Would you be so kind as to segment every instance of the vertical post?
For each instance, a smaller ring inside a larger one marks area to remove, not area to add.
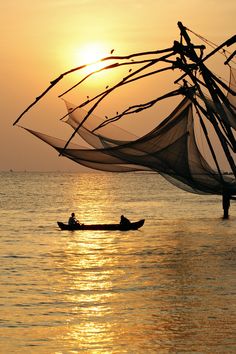
[[[231,195],[230,194],[228,191],[223,191],[222,195],[222,199],[223,215],[223,219],[228,219],[229,217],[230,200]]]
[[[187,46],[186,50],[182,45],[182,53],[180,52],[182,59],[186,56],[196,64],[198,65],[207,88],[211,96],[213,101],[214,101],[220,105],[222,112],[223,108],[219,99],[216,91],[213,86],[217,86],[213,79],[212,80],[211,74],[209,71],[200,59],[194,49],[189,36],[188,35],[185,28],[181,22],[177,22],[181,32],[181,36],[185,39]],[[211,122],[215,130],[220,142],[233,173],[236,179],[236,167],[233,159],[230,152],[224,135],[220,129],[216,118],[213,112],[207,107],[207,112],[208,118]],[[189,75],[192,80],[197,87],[200,95],[203,96],[203,94],[196,80],[195,79],[191,69],[188,68],[188,64],[186,62],[182,62],[182,68],[185,72],[185,73]]]

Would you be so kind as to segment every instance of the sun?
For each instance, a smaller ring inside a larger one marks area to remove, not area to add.
[[[107,56],[108,56],[108,51],[105,45],[101,43],[95,42],[91,43],[88,43],[75,50],[75,59],[77,63],[76,65],[80,65],[89,64],[84,70],[87,74],[91,73],[91,72],[99,70],[106,65],[104,62],[99,62],[99,60]]]

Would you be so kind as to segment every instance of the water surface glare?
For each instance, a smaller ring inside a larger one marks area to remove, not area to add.
[[[156,174],[50,173],[0,173],[0,218],[0,246],[1,269],[0,298],[0,353],[90,353],[236,353],[236,310],[235,306],[236,284],[236,240],[235,236],[236,218],[236,204],[232,203],[230,220],[225,221],[221,219],[222,212],[220,198],[216,196],[200,196],[183,192],[173,187]],[[118,222],[122,213],[133,221],[143,218],[147,219],[141,230],[124,232],[116,231],[59,231],[56,220],[65,221],[73,210],[83,223],[97,223]]]

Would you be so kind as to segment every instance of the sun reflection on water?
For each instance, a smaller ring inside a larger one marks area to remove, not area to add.
[[[115,223],[119,222],[120,215],[123,213],[123,209],[119,209],[120,201],[122,197],[120,191],[120,187],[110,175],[103,174],[94,176],[89,177],[91,178],[77,177],[74,180],[68,191],[68,198],[74,209],[80,222],[85,223]]]
[[[114,315],[110,304],[114,302],[116,295],[113,291],[114,266],[111,255],[101,255],[100,250],[104,248],[104,242],[109,242],[104,239],[107,233],[100,233],[96,236],[91,232],[84,232],[80,237],[79,244],[73,240],[68,240],[65,257],[61,261],[66,272],[63,282],[67,284],[67,289],[65,301],[71,305],[70,314],[67,321],[68,325],[68,332],[64,334],[63,343],[70,343],[69,346],[77,349],[91,350],[95,353],[101,352],[98,348],[103,348],[102,353],[110,353],[111,351],[104,348],[112,348],[114,336],[112,322],[110,322]],[[114,264],[116,262],[114,257]]]

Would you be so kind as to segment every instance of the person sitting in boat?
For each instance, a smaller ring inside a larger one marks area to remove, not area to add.
[[[130,220],[128,219],[123,215],[121,215],[120,221],[120,225],[125,226],[131,225],[130,224]]]
[[[75,216],[75,214],[76,213],[72,212],[70,217],[68,221],[68,225],[72,226],[76,224],[79,224],[79,222]]]

